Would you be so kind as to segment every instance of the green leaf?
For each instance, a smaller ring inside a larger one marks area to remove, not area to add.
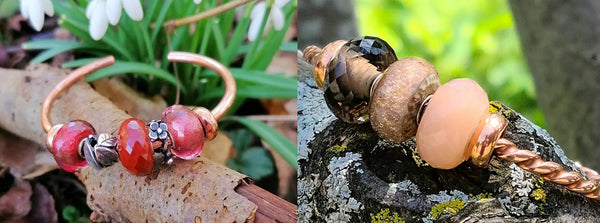
[[[251,131],[258,136],[265,142],[275,151],[279,154],[292,166],[297,170],[297,147],[289,140],[281,134],[271,127],[262,122],[247,118],[243,117],[229,117],[222,120],[231,120],[236,121],[247,127]]]
[[[93,81],[99,79],[116,75],[129,73],[140,74],[148,74],[174,85],[176,85],[177,81],[174,76],[170,73],[166,71],[156,67],[147,64],[136,62],[116,61],[114,65],[104,68],[93,73],[86,78],[89,81]],[[181,91],[184,92],[186,91],[185,86],[181,85]]]
[[[282,74],[266,74],[265,72],[254,70],[248,70],[237,68],[229,68],[239,85],[253,85],[262,87],[264,92],[267,92],[272,89],[277,89],[285,91],[289,91],[289,94],[297,95],[297,78],[290,78],[286,77]],[[213,71],[209,70],[203,73],[205,77],[215,77],[218,75]],[[266,91],[264,89],[270,89]]]
[[[82,59],[77,59],[72,61],[66,62],[61,65],[62,68],[75,68],[80,67],[84,65],[92,62],[101,58],[84,58]]]
[[[243,153],[235,160],[231,159],[227,161],[228,166],[247,175],[256,180],[258,180],[269,175],[273,173],[274,168],[273,161],[269,158],[269,154],[264,148],[258,147],[253,147],[243,151]]]
[[[24,49],[47,49],[35,57],[30,61],[33,63],[40,63],[49,59],[59,54],[70,50],[83,49],[91,49],[99,51],[104,51],[103,47],[93,44],[83,43],[67,40],[42,40],[38,41],[35,41],[22,44]]]
[[[289,41],[291,42],[286,42],[282,43],[280,47],[279,48],[280,51],[296,53],[298,50],[298,46],[296,41]]]
[[[19,0],[0,0],[0,18],[7,18],[11,16],[16,12],[19,7]]]
[[[62,211],[62,216],[67,222],[72,223],[76,223],[79,221],[80,215],[79,211],[73,206],[69,205],[67,205]]]

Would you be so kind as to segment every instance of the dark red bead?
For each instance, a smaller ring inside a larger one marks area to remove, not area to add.
[[[91,135],[95,134],[95,131],[91,124],[85,121],[79,120],[74,120],[63,125],[57,132],[52,143],[52,153],[59,167],[69,172],[75,172],[80,170],[87,165],[87,161],[79,155],[79,145],[81,141]]]
[[[148,131],[145,124],[140,119],[131,118],[124,121],[119,128],[118,137],[118,149],[120,160],[125,169],[132,174],[140,176],[151,174],[154,164],[154,160],[152,147],[148,135]]]
[[[174,105],[167,108],[162,115],[162,121],[167,124],[170,133],[173,139],[174,148],[171,151],[174,155],[182,159],[193,159],[201,153],[204,144],[205,138],[203,126],[196,114],[186,106],[178,105]]]

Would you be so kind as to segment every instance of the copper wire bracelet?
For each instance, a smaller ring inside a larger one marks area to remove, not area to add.
[[[212,140],[216,135],[218,126],[217,121],[223,117],[234,101],[236,90],[236,83],[230,71],[217,61],[205,56],[184,52],[170,52],[167,57],[169,61],[189,63],[205,67],[216,72],[223,80],[225,87],[224,96],[216,106],[211,110],[201,107],[188,107],[180,105],[174,105],[164,110],[160,120],[153,120],[145,125],[141,120],[133,118],[125,120],[121,125],[118,136],[111,136],[107,134],[97,134],[91,124],[81,120],[74,120],[64,124],[53,125],[50,118],[50,113],[53,103],[60,94],[80,79],[99,69],[112,65],[115,61],[114,57],[110,56],[96,60],[73,71],[52,89],[42,103],[41,114],[42,127],[47,134],[46,146],[53,155],[60,167],[70,172],[77,171],[89,164],[98,169],[109,166],[120,160],[125,168],[134,175],[148,175],[153,168],[155,153],[162,154],[164,159],[163,163],[171,163],[174,157],[182,159],[191,159],[195,157],[201,152],[205,140]]]

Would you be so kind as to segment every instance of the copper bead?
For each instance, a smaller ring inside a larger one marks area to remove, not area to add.
[[[476,165],[482,167],[487,166],[492,155],[495,145],[498,140],[502,135],[507,127],[507,123],[506,119],[502,116],[497,114],[490,114],[487,118],[481,120],[471,139],[468,147],[466,148],[471,150],[471,162]]]
[[[386,70],[381,78],[375,86],[371,98],[371,103],[369,115],[373,129],[384,139],[398,142],[402,142],[414,137],[417,130],[416,118],[420,105],[425,98],[435,92],[440,85],[439,77],[432,64],[422,58],[412,57],[408,57],[395,62]]]

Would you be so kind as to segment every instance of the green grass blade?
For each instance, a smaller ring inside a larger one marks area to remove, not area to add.
[[[152,75],[157,78],[167,82],[175,86],[178,83],[174,76],[170,73],[164,70],[160,69],[148,64],[136,62],[116,61],[114,65],[107,67],[97,71],[90,75],[86,78],[88,81],[92,81],[103,78],[127,73],[144,74]],[[184,92],[186,91],[184,85],[180,85],[181,91]]]
[[[165,0],[160,11],[156,20],[154,23],[154,25],[155,25],[151,35],[151,42],[154,43],[160,30],[162,29],[163,23],[167,14],[168,10],[173,2],[173,0]],[[155,0],[158,1],[160,0]]]
[[[63,68],[75,68],[80,67],[84,65],[92,62],[96,60],[100,59],[100,57],[96,58],[88,58],[78,59],[63,63],[61,66]]]
[[[293,167],[297,170],[297,147],[289,140],[281,134],[271,127],[262,122],[243,117],[230,117],[223,120],[232,120],[236,121],[240,123],[246,127],[251,131],[258,136],[265,142],[275,151],[279,154]]]
[[[248,30],[250,22],[249,14],[254,3],[252,2],[245,7],[247,7],[241,20],[237,24],[233,34],[230,39],[228,43],[227,48],[225,52],[223,64],[229,65],[233,59],[233,58],[242,44],[244,40]]]

